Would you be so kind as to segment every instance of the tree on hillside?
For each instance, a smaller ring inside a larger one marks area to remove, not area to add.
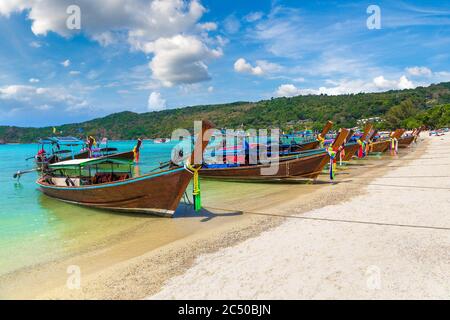
[[[414,117],[419,113],[419,110],[410,99],[402,101],[399,105],[392,106],[386,114],[385,118],[386,122],[385,123],[387,127],[393,129],[403,127],[409,127],[410,124],[413,127],[420,125],[415,123]]]

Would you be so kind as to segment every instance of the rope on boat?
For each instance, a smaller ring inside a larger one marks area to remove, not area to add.
[[[267,216],[274,217],[286,218],[306,220],[321,221],[334,222],[349,223],[370,225],[387,226],[399,227],[410,228],[416,228],[438,230],[450,230],[450,227],[429,226],[423,225],[400,224],[383,222],[378,222],[358,220],[337,219],[316,217],[308,217],[304,216],[294,215],[275,213],[268,213],[252,211],[239,210],[219,208],[211,207],[207,207],[208,209],[224,211],[237,211],[243,214],[247,214]]]

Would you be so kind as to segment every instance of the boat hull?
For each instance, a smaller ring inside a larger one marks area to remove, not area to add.
[[[344,161],[350,161],[356,153],[359,147],[359,144],[355,143],[349,143],[351,144],[346,144],[344,148],[345,154],[342,159]],[[338,158],[339,160],[339,157]]]
[[[269,175],[264,175],[262,170],[268,169],[270,165],[254,165],[226,168],[204,168],[200,170],[200,176],[204,178],[231,180],[275,180],[299,177],[314,179],[321,173],[323,168],[329,162],[329,157],[328,152],[324,151],[317,154],[288,160],[283,160],[279,162],[278,168],[277,172]]]
[[[308,143],[303,143],[292,146],[291,152],[299,152],[311,150],[316,149],[319,147],[320,142],[316,140],[317,141],[306,142]]]
[[[384,152],[389,148],[391,141],[389,140],[385,140],[381,141],[377,141],[370,144],[370,152]]]
[[[403,137],[398,140],[398,146],[401,148],[405,148],[409,146],[414,140],[415,136],[411,135],[412,136]]]
[[[122,181],[89,186],[75,187],[63,187],[50,185],[41,178],[37,181],[40,190],[46,195],[53,198],[74,204],[95,208],[129,212],[149,213],[167,217],[171,217],[175,211],[190,181],[192,174],[183,168],[178,168],[167,172],[163,172],[152,175],[146,175]]]

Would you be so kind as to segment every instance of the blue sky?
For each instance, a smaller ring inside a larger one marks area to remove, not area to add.
[[[450,80],[450,1],[281,1],[247,0],[235,1],[129,0],[103,1],[73,0],[7,0],[0,3],[0,125],[39,126],[78,122],[125,110],[144,112],[201,104],[211,104],[238,101],[256,101],[273,97],[307,94],[337,94],[380,91],[408,88]],[[68,5],[77,4],[81,12],[81,29],[69,30],[66,25]],[[371,4],[380,8],[380,29],[368,29],[366,20],[372,15],[366,11]]]

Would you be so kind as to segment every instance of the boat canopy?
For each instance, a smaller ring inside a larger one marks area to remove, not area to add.
[[[107,159],[98,159],[93,158],[89,159],[76,159],[59,162],[49,165],[49,168],[54,169],[68,169],[81,168],[93,165],[109,164],[126,165],[131,165],[133,162],[133,160],[115,159],[105,158]]]
[[[85,142],[77,138],[73,137],[48,137],[46,138],[40,139],[38,142],[41,144],[49,144],[53,145],[56,144],[64,146],[80,146],[85,144]]]

